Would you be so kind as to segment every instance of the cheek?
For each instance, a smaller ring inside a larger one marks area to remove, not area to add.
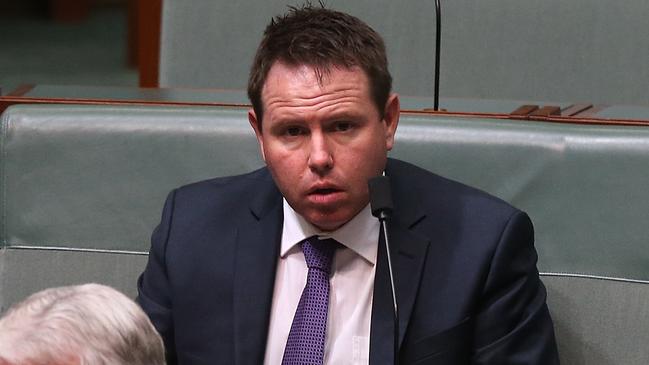
[[[279,187],[283,192],[288,193],[287,189],[295,189],[301,179],[305,164],[301,162],[303,159],[300,154],[295,151],[284,151],[280,149],[269,148],[265,150],[266,163]]]
[[[281,165],[282,161],[284,161],[285,157],[291,156],[283,149],[281,145],[274,141],[267,139],[263,146],[263,153],[265,157],[265,160],[269,167]]]
[[[369,144],[362,148],[355,150],[343,154],[344,164],[346,167],[346,176],[349,182],[352,182],[351,187],[355,190],[357,194],[366,194],[367,190],[367,184],[368,180],[381,174],[385,166],[386,158],[386,151],[383,145],[375,144]]]
[[[362,160],[364,161],[365,169],[371,177],[381,174],[385,166],[388,149],[388,143],[381,131],[379,129],[373,136],[373,138],[369,139],[364,145],[363,156]]]

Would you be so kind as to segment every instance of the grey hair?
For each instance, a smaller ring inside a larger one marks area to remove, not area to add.
[[[12,307],[0,321],[0,364],[68,364],[91,365],[154,365],[165,364],[163,341],[146,315],[136,303],[115,289],[99,284],[86,284],[82,285],[51,288],[38,292]]]

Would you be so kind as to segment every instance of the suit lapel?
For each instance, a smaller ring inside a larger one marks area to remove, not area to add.
[[[393,217],[388,224],[391,253],[399,314],[399,347],[402,343],[416,299],[427,252],[430,241],[410,230],[417,224],[424,219],[425,215],[418,202],[417,195],[412,186],[403,184],[399,179],[399,174],[391,175],[390,161],[386,170],[386,175],[390,176],[393,199],[395,206]],[[392,296],[389,283],[389,275],[385,252],[385,246],[383,234],[381,234],[379,245],[374,288],[374,295],[372,311],[370,342],[370,364],[374,365],[381,364],[393,364],[394,330]]]
[[[250,215],[240,223],[237,229],[237,247],[235,260],[234,297],[233,302],[234,322],[235,364],[261,364],[264,357],[273,291],[276,266],[279,249],[282,221],[282,210],[281,197],[268,173],[265,180],[260,182],[250,206]]]
[[[390,242],[399,315],[399,346],[402,343],[416,298],[429,242],[404,228],[392,221],[389,225]],[[381,234],[379,246],[374,288],[374,295],[372,311],[370,342],[370,364],[393,364],[393,349],[394,345],[393,338],[393,313],[392,296],[389,283],[389,275],[385,252],[384,238]]]
[[[399,346],[402,343],[411,315],[417,295],[422,272],[425,263],[426,253],[430,242],[397,225],[393,225],[391,238],[394,243],[396,254],[396,258],[393,263],[394,267],[395,282],[399,315]]]

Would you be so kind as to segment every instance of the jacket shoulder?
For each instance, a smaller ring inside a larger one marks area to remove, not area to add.
[[[265,167],[245,174],[238,175],[219,177],[204,180],[195,182],[181,186],[175,190],[176,195],[191,197],[189,196],[208,194],[225,194],[234,197],[240,193],[246,193],[251,189],[259,188],[266,184],[272,183],[272,179],[269,172]]]
[[[247,210],[250,205],[255,205],[263,197],[272,200],[277,197],[278,191],[267,168],[262,168],[252,172],[240,175],[214,178],[196,182],[179,187],[172,192],[175,211],[192,212],[192,215],[219,214],[228,215],[243,209]]]
[[[439,175],[407,162],[393,159],[389,159],[386,171],[392,183],[394,200],[406,200],[402,205],[413,206],[419,206],[431,213],[448,216],[454,212],[460,210],[464,213],[463,216],[491,216],[491,218],[499,218],[507,220],[513,214],[520,211],[504,200],[482,190]]]

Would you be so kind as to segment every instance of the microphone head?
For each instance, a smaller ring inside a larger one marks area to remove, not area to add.
[[[369,192],[372,215],[378,218],[383,218],[392,212],[393,208],[389,178],[386,176],[378,176],[369,180],[368,183]],[[381,213],[383,213],[383,217],[381,217]]]

